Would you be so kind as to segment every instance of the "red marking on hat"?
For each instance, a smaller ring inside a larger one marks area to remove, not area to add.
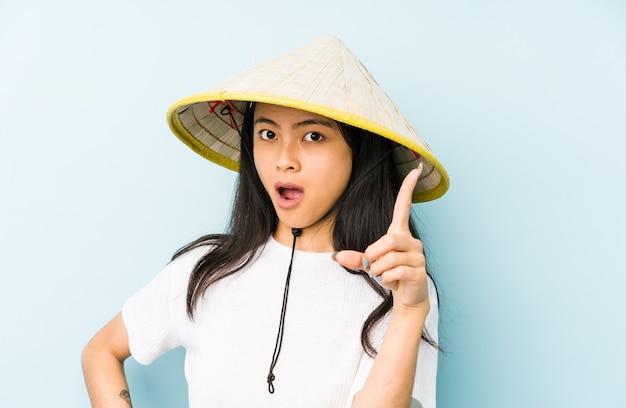
[[[232,101],[210,101],[206,103],[210,106],[210,113],[217,114],[215,111],[218,107],[222,107],[221,108],[218,113],[222,116],[227,116],[228,118],[229,126],[233,129],[237,130],[242,127],[243,123],[243,114],[240,110],[236,108]],[[239,122],[236,122],[233,113],[237,113],[241,117]]]

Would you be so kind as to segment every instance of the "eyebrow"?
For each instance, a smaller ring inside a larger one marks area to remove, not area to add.
[[[296,129],[300,127],[311,125],[319,125],[331,128],[333,128],[331,120],[323,119],[312,118],[308,119],[295,123],[292,127],[292,129]],[[259,116],[254,122],[254,126],[260,123],[264,123],[280,128],[280,126],[273,120],[263,116]]]

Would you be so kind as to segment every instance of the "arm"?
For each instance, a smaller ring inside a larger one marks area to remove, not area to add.
[[[83,350],[82,357],[82,367],[89,395],[93,408],[112,407],[128,408],[132,406],[123,367],[124,360],[130,356],[128,341],[128,335],[120,312],[100,330],[88,343]]]
[[[392,312],[388,327],[374,364],[362,388],[355,396],[352,407],[383,407],[387,408],[396,407],[409,407],[411,403],[419,344],[425,318],[424,314],[418,311],[401,310],[395,307]]]
[[[409,173],[405,179],[397,197],[393,218],[387,234],[371,245],[362,253],[354,251],[341,251],[336,256],[337,261],[348,268],[367,270],[383,286],[390,290],[393,296],[393,307],[387,329],[371,370],[361,390],[356,394],[351,407],[409,407],[411,403],[420,339],[430,307],[426,266],[422,243],[411,235],[409,224],[412,191],[419,176],[419,170]]]

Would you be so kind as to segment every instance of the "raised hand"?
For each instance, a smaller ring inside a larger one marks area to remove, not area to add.
[[[409,309],[418,308],[429,308],[426,266],[422,243],[411,235],[409,228],[409,222],[413,191],[422,170],[421,163],[418,168],[410,172],[405,178],[397,196],[391,223],[386,234],[366,248],[364,253],[347,250],[337,253],[335,258],[341,265],[353,269],[359,269],[367,271],[384,287],[391,290],[394,298],[394,308],[404,307]]]

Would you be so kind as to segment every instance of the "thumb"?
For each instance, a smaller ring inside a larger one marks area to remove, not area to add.
[[[357,270],[366,270],[369,265],[363,265],[363,261],[365,258],[363,253],[357,251],[349,250],[342,250],[344,251],[337,252],[333,254],[333,259],[340,264],[350,269]]]

